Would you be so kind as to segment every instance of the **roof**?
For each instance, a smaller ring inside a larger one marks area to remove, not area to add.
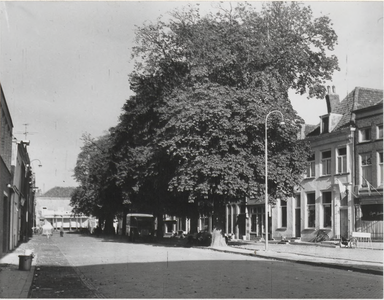
[[[342,115],[341,119],[332,131],[333,132],[349,127],[351,123],[352,113],[354,110],[361,109],[376,105],[383,102],[383,90],[366,88],[361,87],[357,87],[351,92],[337,105],[332,113]],[[315,136],[320,134],[320,123],[312,131],[308,133],[308,136]]]
[[[75,189],[74,187],[54,187],[39,197],[53,197],[62,198],[60,197],[66,198],[71,197],[72,194]]]

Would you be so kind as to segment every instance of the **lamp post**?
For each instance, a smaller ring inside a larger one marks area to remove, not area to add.
[[[267,146],[268,140],[267,136],[268,126],[268,118],[271,114],[275,113],[279,113],[281,117],[282,120],[284,120],[283,114],[278,110],[273,110],[266,115],[265,122],[265,251],[269,250],[268,249],[268,204],[269,206],[268,199],[268,151]],[[284,125],[285,123],[286,122],[282,121],[281,120],[280,125]]]
[[[30,165],[33,161],[38,161],[39,163],[39,165],[37,166],[42,167],[42,164],[40,160],[38,159],[32,159],[34,160],[30,161]]]

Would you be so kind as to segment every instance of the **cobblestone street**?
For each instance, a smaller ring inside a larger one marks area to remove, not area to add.
[[[57,233],[50,239],[40,236],[33,237],[33,245],[37,258],[35,274],[29,297],[34,298],[360,298],[382,298],[383,294],[382,276],[358,273],[335,269],[265,259],[229,253],[216,252],[206,248],[186,248],[151,244],[127,243],[125,239],[88,236],[76,234],[67,234],[61,239]]]
[[[30,292],[30,298],[95,298],[96,296],[94,292],[87,287],[81,279],[75,268],[70,265],[65,257],[61,252],[54,239],[48,239],[42,236],[35,245],[35,250],[38,254],[38,263],[34,276]]]

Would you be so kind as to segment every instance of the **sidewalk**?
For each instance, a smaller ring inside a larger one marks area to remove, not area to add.
[[[328,245],[318,245],[306,243],[279,244],[275,242],[269,242],[268,252],[264,250],[265,246],[264,243],[247,241],[232,241],[229,246],[221,247],[201,247],[206,249],[244,255],[255,256],[262,258],[294,262],[321,266],[325,267],[343,269],[356,272],[363,272],[378,275],[383,275],[383,256],[382,243],[376,245],[376,249],[356,249],[331,247]],[[75,268],[70,267],[63,254],[55,248],[54,242],[38,236],[35,236],[26,243],[22,244],[12,252],[7,254],[0,259],[0,298],[27,298],[29,295],[34,276],[41,276],[47,267],[40,262],[47,261],[53,267],[60,265],[65,267],[63,271],[67,270],[65,276],[70,276],[76,286],[78,286],[77,295],[92,296],[91,298],[100,298],[90,286],[84,286],[84,280],[80,279],[80,274],[77,273]],[[19,270],[19,256],[24,254],[26,250],[33,250],[35,255],[32,261],[32,266],[30,271],[23,271]],[[43,297],[48,291],[32,289],[35,297]],[[44,276],[41,277],[36,280],[42,280]],[[68,295],[59,295],[64,296],[71,298]]]
[[[294,243],[280,244],[274,241],[268,243],[268,249],[266,252],[264,242],[256,242],[239,240],[230,242],[228,247],[208,247],[214,250],[246,255],[250,255],[264,258],[308,264],[340,269],[358,272],[367,273],[378,275],[383,275],[383,243],[375,243],[372,249],[341,248],[328,244],[300,243]]]
[[[0,258],[0,298],[27,298],[28,296],[29,290],[33,280],[34,272],[36,265],[36,255],[32,261],[31,270],[29,271],[25,271],[19,270],[19,255],[24,255],[26,250],[34,249],[35,245],[33,239],[27,242],[22,244],[12,252],[8,253],[4,256]]]

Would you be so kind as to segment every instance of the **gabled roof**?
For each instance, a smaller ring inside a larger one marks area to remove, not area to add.
[[[71,197],[72,193],[75,189],[74,187],[54,187],[41,196],[39,197],[54,197],[59,198],[63,197],[66,198]]]
[[[337,131],[350,126],[351,123],[352,113],[355,110],[365,108],[376,105],[383,102],[383,90],[366,88],[361,87],[357,87],[351,92],[337,105],[332,113],[339,114],[343,116],[338,123],[332,131],[333,132]],[[307,136],[315,136],[320,134],[320,124],[318,124],[315,129],[310,132]]]

